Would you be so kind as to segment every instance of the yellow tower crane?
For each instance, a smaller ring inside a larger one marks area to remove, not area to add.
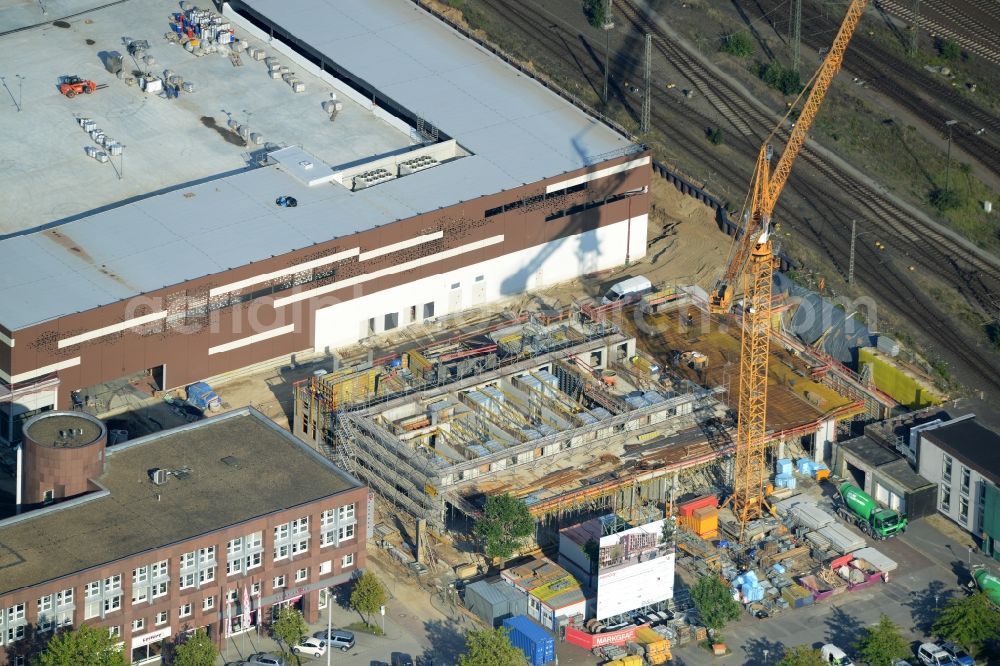
[[[746,526],[749,521],[762,517],[766,508],[764,497],[767,478],[766,443],[767,372],[769,356],[769,338],[772,315],[772,282],[774,262],[771,234],[772,215],[777,201],[832,81],[842,64],[845,51],[867,4],[867,0],[852,0],[827,56],[805,89],[809,91],[798,119],[791,131],[785,148],[772,173],[771,166],[771,140],[787,119],[788,114],[765,140],[759,152],[750,189],[741,214],[744,225],[742,237],[735,243],[723,276],[711,295],[711,309],[717,313],[728,313],[732,305],[735,282],[741,276],[743,284],[741,358],[738,393],[738,419],[733,477],[733,492],[728,501],[740,524],[740,541],[744,540]],[[798,108],[801,94],[791,109]]]

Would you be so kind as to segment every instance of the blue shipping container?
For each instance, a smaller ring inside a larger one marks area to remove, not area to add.
[[[503,626],[508,629],[508,638],[511,644],[523,652],[531,666],[541,666],[555,661],[555,639],[539,625],[523,614],[503,620]]]

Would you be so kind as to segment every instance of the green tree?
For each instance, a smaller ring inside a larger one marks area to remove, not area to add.
[[[706,136],[713,145],[720,145],[725,142],[725,138],[722,129],[717,127],[715,127],[706,129]]]
[[[906,658],[910,653],[909,645],[906,640],[902,637],[898,628],[887,615],[882,614],[877,625],[867,628],[857,642],[855,647],[863,661],[873,666],[891,666],[896,660]]]
[[[978,592],[968,596],[949,600],[939,614],[933,625],[933,632],[974,652],[980,652],[987,641],[1000,635],[1000,615],[983,592]]]
[[[601,30],[609,22],[611,17],[608,12],[608,5],[607,0],[583,0],[583,11],[590,25]]]
[[[958,59],[961,55],[961,49],[955,41],[947,38],[941,38],[936,43],[937,49],[942,58],[952,61]]]
[[[700,578],[691,589],[691,597],[699,613],[703,624],[710,629],[718,630],[723,628],[728,622],[739,619],[741,612],[741,607],[733,598],[730,589],[716,576],[711,575]]]
[[[772,87],[786,95],[791,95],[798,94],[802,88],[798,72],[792,69],[783,67],[777,63],[771,62],[761,67],[759,74],[761,79],[768,85]]]
[[[958,192],[953,188],[947,190],[941,189],[935,189],[930,194],[930,201],[934,207],[943,212],[957,208],[961,206],[963,202],[962,198]]]
[[[356,581],[350,599],[350,606],[361,615],[363,620],[369,625],[371,615],[379,612],[381,607],[388,601],[388,594],[385,587],[375,574],[366,570]]]
[[[277,617],[271,626],[271,634],[279,643],[283,643],[289,649],[298,643],[308,633],[308,627],[301,612],[297,609],[290,606],[285,606],[280,609]]]
[[[527,666],[527,662],[523,653],[509,642],[506,629],[502,628],[469,631],[466,635],[466,652],[459,657],[458,666]]]
[[[751,56],[754,52],[753,42],[748,34],[741,31],[737,31],[722,36],[721,41],[720,50],[735,57],[744,58]]]
[[[76,629],[60,632],[49,641],[44,652],[31,661],[39,666],[124,666],[126,662],[122,651],[104,628],[96,628],[83,624]]]
[[[501,495],[488,497],[485,505],[483,517],[476,522],[474,530],[477,537],[486,541],[485,551],[487,556],[506,560],[522,545],[525,538],[533,534],[535,527],[535,521],[524,502],[505,493]]]
[[[195,632],[180,640],[174,649],[174,656],[170,663],[174,666],[215,666],[218,650],[203,628],[198,628]]]
[[[828,666],[823,660],[820,650],[812,648],[808,646],[798,646],[786,651],[782,659],[778,662],[777,666]]]

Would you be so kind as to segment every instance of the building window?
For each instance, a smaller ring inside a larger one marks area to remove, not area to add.
[[[341,522],[345,522],[354,519],[356,514],[356,504],[352,503],[338,508],[338,517]]]
[[[947,455],[943,455],[943,462],[942,481],[950,483],[952,475],[953,461],[952,457]]]
[[[328,560],[323,562],[319,565],[319,575],[328,574],[332,571],[332,561]]]
[[[348,568],[353,566],[354,562],[354,553],[343,555],[341,564],[342,568]]]
[[[132,629],[133,633],[138,631],[142,631],[145,627],[144,618],[139,618],[132,621]]]
[[[192,605],[189,603],[185,603],[179,607],[179,618],[185,618],[191,616],[192,612]]]
[[[971,482],[971,472],[969,468],[963,467],[962,470],[962,478],[961,482],[960,491],[962,494],[968,496]]]
[[[941,510],[944,512],[950,512],[950,504],[951,490],[950,486],[942,485],[940,487],[941,496],[940,501]]]
[[[105,587],[104,589],[105,593],[112,591],[117,590],[121,588],[121,574],[117,574],[112,576],[105,579]]]
[[[300,582],[304,581],[308,579],[308,568],[302,568],[297,570],[295,576],[295,581]]]
[[[50,631],[53,627],[53,595],[48,595],[37,600],[37,624],[39,631]]]
[[[475,282],[480,282],[484,281],[485,277],[484,275],[480,275],[475,278]]]
[[[242,572],[243,563],[243,559],[237,559],[233,560],[227,560],[227,577]]]
[[[43,503],[46,504],[51,503],[54,499],[54,491],[50,489],[43,492]]]
[[[166,624],[168,621],[168,613],[165,611],[161,611],[156,614],[155,618],[155,622],[156,626],[160,626]]]
[[[214,600],[215,602],[215,596],[210,596],[203,599],[203,610],[206,611],[213,609],[215,605]]]
[[[251,585],[250,590],[250,594],[255,596],[261,593],[261,582],[256,582]]]
[[[257,552],[251,554],[247,556],[246,563],[246,569],[249,570],[258,567],[262,565],[262,552]]]
[[[168,582],[165,582],[154,583],[151,589],[152,594],[151,595],[153,599],[159,598],[167,595],[168,591]]]
[[[115,638],[119,638],[121,635],[121,629],[120,625],[116,625],[108,628],[108,633],[110,638],[114,639]]]
[[[273,589],[281,589],[285,587],[285,575],[280,575],[273,578]]]
[[[216,567],[212,566],[199,571],[199,586],[202,584],[211,582],[215,580],[215,568]]]
[[[384,314],[384,331],[388,331],[394,329],[398,327],[398,314],[399,313],[395,312]]]
[[[291,554],[294,556],[308,551],[308,540],[302,540],[292,544],[291,549]]]
[[[434,317],[435,306],[435,302],[429,302],[424,304],[423,309],[423,318],[426,319]]]
[[[199,550],[199,563],[210,565],[215,563],[215,546],[209,546]]]
[[[451,289],[453,290],[460,289],[461,287],[461,282],[451,283]]]
[[[159,578],[169,576],[169,564],[168,559],[152,564],[152,577],[154,580]]]
[[[117,596],[105,598],[104,603],[104,612],[107,613],[115,611],[121,609],[121,595],[117,595]]]
[[[968,498],[964,497],[960,497],[960,520],[963,524],[967,521],[968,517],[969,503]]]
[[[340,528],[338,535],[338,540],[341,541],[347,540],[353,538],[355,533],[355,525],[351,524]]]
[[[280,545],[276,546],[273,559],[276,561],[280,560],[287,559],[289,555],[289,545]]]

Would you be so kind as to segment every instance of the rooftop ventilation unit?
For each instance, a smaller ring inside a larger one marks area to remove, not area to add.
[[[157,485],[162,485],[166,483],[171,473],[165,469],[157,468],[150,471],[149,475],[153,483]]]
[[[405,176],[419,171],[430,168],[439,164],[437,160],[428,155],[424,155],[401,162],[398,166],[398,176]]]
[[[354,176],[352,189],[356,191],[362,189],[373,186],[380,183],[395,179],[394,175],[384,168],[377,168]]]

